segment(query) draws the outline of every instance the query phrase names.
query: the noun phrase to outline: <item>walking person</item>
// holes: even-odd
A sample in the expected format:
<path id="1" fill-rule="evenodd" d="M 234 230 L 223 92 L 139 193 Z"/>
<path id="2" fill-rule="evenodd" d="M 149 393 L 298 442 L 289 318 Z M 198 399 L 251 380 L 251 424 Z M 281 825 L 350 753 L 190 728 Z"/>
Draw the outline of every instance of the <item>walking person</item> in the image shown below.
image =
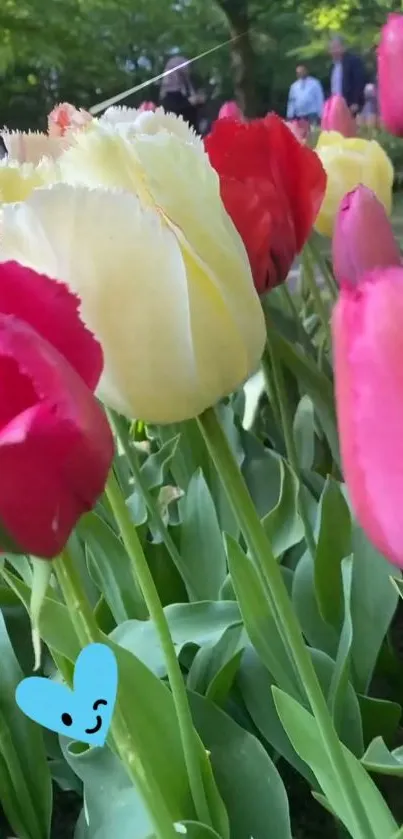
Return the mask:
<path id="1" fill-rule="evenodd" d="M 364 105 L 364 90 L 366 79 L 366 74 L 364 64 L 361 57 L 347 50 L 343 40 L 340 36 L 334 36 L 331 40 L 329 46 L 329 50 L 332 60 L 332 66 L 330 74 L 330 95 L 338 95 L 343 96 L 352 114 L 355 116 L 361 111 Z"/>
<path id="2" fill-rule="evenodd" d="M 193 128 L 197 129 L 197 119 L 196 96 L 191 81 L 186 58 L 182 56 L 174 56 L 167 61 L 164 72 L 168 74 L 163 76 L 160 87 L 160 104 L 167 111 L 183 117 Z"/>
<path id="3" fill-rule="evenodd" d="M 324 95 L 322 86 L 319 80 L 309 74 L 308 69 L 305 64 L 299 64 L 296 68 L 296 73 L 297 79 L 290 87 L 287 106 L 287 120 L 302 120 L 306 121 L 310 124 L 318 124 L 321 118 L 324 102 Z"/>

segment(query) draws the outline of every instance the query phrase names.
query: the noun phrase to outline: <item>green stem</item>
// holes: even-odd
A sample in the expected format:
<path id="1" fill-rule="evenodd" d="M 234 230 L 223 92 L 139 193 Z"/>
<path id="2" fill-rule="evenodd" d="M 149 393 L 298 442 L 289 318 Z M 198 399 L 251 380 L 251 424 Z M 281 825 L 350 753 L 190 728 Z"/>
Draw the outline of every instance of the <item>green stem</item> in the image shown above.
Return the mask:
<path id="1" fill-rule="evenodd" d="M 164 656 L 178 722 L 189 783 L 198 819 L 207 826 L 212 824 L 203 782 L 199 754 L 199 742 L 193 724 L 184 681 L 167 621 L 153 578 L 150 571 L 135 527 L 130 517 L 125 501 L 112 470 L 106 488 L 106 493 L 110 503 L 132 566 L 134 574 L 140 585 L 149 613 L 159 637 Z"/>
<path id="2" fill-rule="evenodd" d="M 162 794 L 153 777 L 152 772 L 146 772 L 145 768 L 136 753 L 124 715 L 117 699 L 111 725 L 111 734 L 114 745 L 124 765 L 133 784 L 140 794 L 152 820 L 158 839 L 177 839 L 177 835 Z M 104 643 L 104 637 L 100 631 L 95 620 L 91 606 L 86 596 L 80 579 L 67 547 L 58 558 L 54 560 L 53 567 L 69 613 L 70 618 L 82 648 L 92 643 Z"/>
<path id="3" fill-rule="evenodd" d="M 283 284 L 280 290 L 288 308 L 291 316 L 296 324 L 297 334 L 298 341 L 303 348 L 311 358 L 315 358 L 316 354 L 310 338 L 304 327 L 292 295 L 285 282 Z"/>
<path id="4" fill-rule="evenodd" d="M 306 283 L 310 293 L 312 296 L 317 314 L 320 320 L 326 336 L 328 346 L 331 347 L 331 336 L 329 324 L 329 316 L 316 280 L 311 259 L 309 250 L 305 246 L 302 256 L 302 267 Z"/>
<path id="5" fill-rule="evenodd" d="M 307 508 L 301 472 L 299 465 L 293 430 L 293 426 L 289 402 L 285 387 L 282 366 L 279 360 L 276 352 L 271 343 L 269 330 L 267 337 L 267 341 L 262 360 L 263 369 L 269 364 L 272 372 L 274 387 L 276 391 L 281 418 L 282 427 L 287 455 L 291 467 L 300 482 L 300 488 L 298 496 L 299 506 L 299 510 L 304 527 L 305 539 L 307 546 L 313 560 L 316 553 L 316 547 L 314 535 Z"/>
<path id="6" fill-rule="evenodd" d="M 142 473 L 135 446 L 131 445 L 128 434 L 126 430 L 124 420 L 116 413 L 108 410 L 107 412 L 110 423 L 123 448 L 137 486 L 142 496 L 150 515 L 151 520 L 163 541 L 172 560 L 182 578 L 187 586 L 188 590 L 191 590 L 191 582 L 186 564 L 181 556 L 171 535 L 168 528 L 165 524 L 159 509 L 158 504 L 147 486 Z"/>
<path id="7" fill-rule="evenodd" d="M 199 423 L 211 455 L 266 591 L 270 592 L 271 605 L 279 628 L 291 651 L 296 669 L 303 685 L 334 773 L 338 781 L 342 793 L 348 803 L 356 839 L 374 839 L 374 833 L 363 803 L 354 783 L 313 665 L 311 658 L 307 649 L 284 582 L 280 567 L 273 554 L 270 543 L 262 526 L 257 512 L 222 428 L 213 409 L 209 409 L 199 417 Z"/>

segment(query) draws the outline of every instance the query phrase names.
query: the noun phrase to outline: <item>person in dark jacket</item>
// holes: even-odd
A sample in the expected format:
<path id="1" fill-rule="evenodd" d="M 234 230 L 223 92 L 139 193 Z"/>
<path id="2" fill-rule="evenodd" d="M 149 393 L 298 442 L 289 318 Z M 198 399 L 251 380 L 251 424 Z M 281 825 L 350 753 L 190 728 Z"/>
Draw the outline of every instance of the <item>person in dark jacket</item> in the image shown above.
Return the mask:
<path id="1" fill-rule="evenodd" d="M 196 128 L 197 122 L 196 96 L 191 81 L 187 61 L 183 56 L 174 56 L 169 59 L 166 65 L 160 87 L 160 103 L 166 111 L 182 116 L 193 128 Z"/>
<path id="2" fill-rule="evenodd" d="M 341 37 L 336 36 L 330 40 L 329 51 L 333 61 L 330 76 L 330 95 L 342 95 L 346 101 L 352 113 L 355 115 L 361 111 L 364 105 L 364 89 L 366 81 L 366 74 L 364 64 L 361 57 L 347 50 Z"/>

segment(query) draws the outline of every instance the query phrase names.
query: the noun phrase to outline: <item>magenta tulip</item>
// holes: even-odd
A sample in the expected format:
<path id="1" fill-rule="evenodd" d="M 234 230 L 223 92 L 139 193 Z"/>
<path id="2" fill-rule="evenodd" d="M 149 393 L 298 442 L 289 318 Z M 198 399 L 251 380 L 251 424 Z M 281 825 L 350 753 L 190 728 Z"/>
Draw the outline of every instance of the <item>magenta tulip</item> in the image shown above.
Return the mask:
<path id="1" fill-rule="evenodd" d="M 381 553 L 396 565 L 403 567 L 403 526 L 402 509 L 403 487 L 403 384 L 401 370 L 401 360 L 403 356 L 403 268 L 392 267 L 371 272 L 362 277 L 358 289 L 344 283 L 333 313 L 333 327 L 336 399 L 342 459 L 346 483 L 357 518 L 369 538 Z"/>
<path id="2" fill-rule="evenodd" d="M 344 195 L 336 218 L 332 246 L 334 275 L 340 285 L 343 281 L 356 285 L 365 273 L 373 269 L 397 265 L 401 265 L 401 254 L 397 243 L 394 237 L 392 227 L 384 208 L 374 193 L 367 187 L 360 185 L 353 191 Z"/>
<path id="3" fill-rule="evenodd" d="M 322 131 L 337 131 L 345 137 L 355 137 L 357 133 L 356 123 L 350 111 L 344 98 L 340 95 L 332 95 L 325 103 L 322 116 L 321 127 Z"/>
<path id="4" fill-rule="evenodd" d="M 390 14 L 386 23 L 381 31 L 381 37 L 377 55 L 378 61 L 378 78 L 380 113 L 382 123 L 389 132 L 398 136 L 403 136 L 403 104 L 402 87 L 403 65 L 403 14 Z"/>

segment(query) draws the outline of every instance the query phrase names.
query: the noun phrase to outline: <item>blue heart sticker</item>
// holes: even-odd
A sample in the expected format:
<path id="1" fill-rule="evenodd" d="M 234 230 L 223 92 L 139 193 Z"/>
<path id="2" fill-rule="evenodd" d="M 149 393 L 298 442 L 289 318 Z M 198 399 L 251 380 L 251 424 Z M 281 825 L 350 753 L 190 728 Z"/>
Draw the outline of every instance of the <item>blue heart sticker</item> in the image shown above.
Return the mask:
<path id="1" fill-rule="evenodd" d="M 43 677 L 29 677 L 22 680 L 16 690 L 15 696 L 17 704 L 24 714 L 44 727 L 75 740 L 95 746 L 101 746 L 105 743 L 112 717 L 116 698 L 118 681 L 118 672 L 116 659 L 111 649 L 106 645 L 95 643 L 89 645 L 82 650 L 76 661 L 72 691 L 67 687 Z"/>

